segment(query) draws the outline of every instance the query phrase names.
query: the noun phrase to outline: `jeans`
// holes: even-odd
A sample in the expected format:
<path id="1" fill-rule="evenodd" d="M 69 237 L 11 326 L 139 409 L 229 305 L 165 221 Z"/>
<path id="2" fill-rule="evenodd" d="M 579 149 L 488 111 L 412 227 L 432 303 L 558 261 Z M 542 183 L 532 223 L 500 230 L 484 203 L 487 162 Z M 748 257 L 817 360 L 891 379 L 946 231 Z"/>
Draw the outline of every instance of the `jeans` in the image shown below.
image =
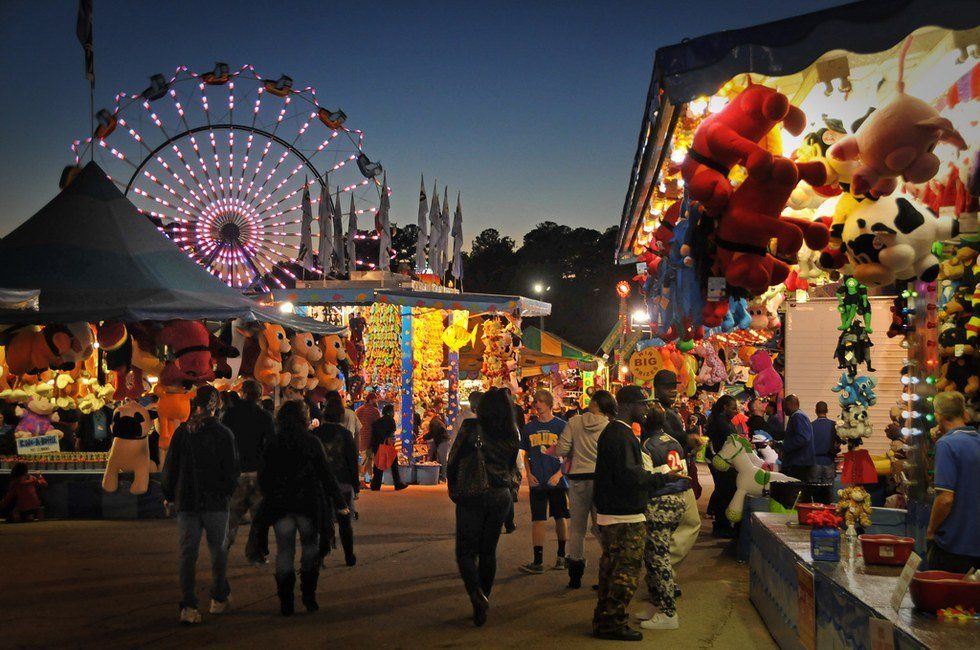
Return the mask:
<path id="1" fill-rule="evenodd" d="M 812 466 L 809 476 L 809 483 L 806 488 L 810 502 L 829 504 L 834 503 L 834 497 L 833 484 L 836 474 L 836 467 L 831 463 L 830 465 L 816 465 Z M 803 503 L 803 494 L 799 500 Z"/>
<path id="2" fill-rule="evenodd" d="M 230 586 L 227 579 L 227 551 L 225 544 L 229 515 L 228 511 L 187 512 L 181 510 L 178 514 L 178 523 L 180 556 L 179 577 L 182 596 L 180 607 L 197 608 L 198 602 L 195 591 L 196 568 L 202 532 L 206 535 L 211 561 L 212 585 L 210 595 L 214 601 L 224 602 L 230 594 Z"/>
<path id="3" fill-rule="evenodd" d="M 311 571 L 318 568 L 320 559 L 319 554 L 319 535 L 312 518 L 303 515 L 289 514 L 275 522 L 274 529 L 276 537 L 277 551 L 275 566 L 275 576 L 281 580 L 294 573 L 295 548 L 296 534 L 299 533 L 301 552 L 300 571 Z"/>
<path id="4" fill-rule="evenodd" d="M 261 501 L 261 494 L 258 488 L 257 477 L 257 472 L 240 473 L 237 486 L 232 496 L 230 505 L 228 529 L 226 540 L 226 547 L 230 549 L 236 540 L 238 528 L 246 513 L 250 514 L 251 519 L 254 524 L 258 508 Z"/>
<path id="5" fill-rule="evenodd" d="M 354 556 L 354 537 L 352 524 L 354 516 L 354 495 L 353 486 L 345 483 L 339 483 L 340 491 L 350 512 L 346 515 L 337 514 L 337 518 L 340 538 L 346 559 Z"/>
<path id="6" fill-rule="evenodd" d="M 566 556 L 569 560 L 584 560 L 584 543 L 587 532 L 591 529 L 594 535 L 598 536 L 596 525 L 596 513 L 593 501 L 593 489 L 594 481 L 590 479 L 581 480 L 572 478 L 569 483 L 570 516 L 568 541 Z M 591 520 L 591 528 L 588 526 Z"/>
<path id="7" fill-rule="evenodd" d="M 470 502 L 456 505 L 456 545 L 455 549 L 457 564 L 467 592 L 471 593 L 480 588 L 487 597 L 491 594 L 496 571 L 496 549 L 502 526 L 512 502 L 510 490 L 504 488 L 492 490 L 480 498 L 475 498 Z"/>

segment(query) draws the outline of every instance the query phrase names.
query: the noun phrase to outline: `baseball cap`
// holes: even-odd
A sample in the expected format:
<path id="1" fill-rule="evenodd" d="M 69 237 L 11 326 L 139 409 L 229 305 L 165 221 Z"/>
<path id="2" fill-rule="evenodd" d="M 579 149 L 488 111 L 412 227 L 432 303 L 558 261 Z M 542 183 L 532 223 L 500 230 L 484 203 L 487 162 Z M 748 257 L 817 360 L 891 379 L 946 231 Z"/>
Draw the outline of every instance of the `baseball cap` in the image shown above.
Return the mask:
<path id="1" fill-rule="evenodd" d="M 655 401 L 639 386 L 633 385 L 627 385 L 620 388 L 616 394 L 616 402 L 621 405 L 632 403 Z"/>
<path id="2" fill-rule="evenodd" d="M 658 371 L 654 377 L 654 384 L 669 385 L 677 385 L 677 376 L 675 372 L 664 369 L 659 371 Z"/>

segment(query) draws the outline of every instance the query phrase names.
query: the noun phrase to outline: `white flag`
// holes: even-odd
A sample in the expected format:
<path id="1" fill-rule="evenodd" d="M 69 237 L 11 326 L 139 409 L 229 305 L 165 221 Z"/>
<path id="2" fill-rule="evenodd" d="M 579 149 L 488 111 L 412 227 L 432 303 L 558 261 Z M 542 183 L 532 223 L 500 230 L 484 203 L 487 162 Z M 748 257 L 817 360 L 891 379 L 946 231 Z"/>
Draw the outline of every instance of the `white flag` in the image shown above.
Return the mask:
<path id="1" fill-rule="evenodd" d="M 348 274 L 352 274 L 356 269 L 356 259 L 355 238 L 357 234 L 357 219 L 355 211 L 353 193 L 350 202 L 350 208 L 348 220 L 348 226 L 346 247 L 347 261 L 347 268 Z"/>
<path id="2" fill-rule="evenodd" d="M 340 198 L 340 189 L 338 185 L 336 191 L 333 206 L 332 218 L 333 224 L 333 241 L 335 261 L 335 268 L 338 272 L 342 272 L 346 268 L 342 216 L 342 208 Z"/>
<path id="3" fill-rule="evenodd" d="M 301 204 L 302 215 L 301 226 L 301 238 L 300 247 L 297 260 L 304 268 L 308 268 L 311 264 L 313 254 L 312 245 L 312 211 L 308 180 L 304 183 L 304 187 Z"/>
<path id="4" fill-rule="evenodd" d="M 390 206 L 389 199 L 387 181 L 386 183 L 386 172 L 383 177 L 381 196 L 381 201 L 379 209 L 380 221 L 379 259 L 378 266 L 379 270 L 386 271 L 390 270 L 391 248 L 391 227 L 389 215 Z"/>
<path id="5" fill-rule="evenodd" d="M 441 257 L 439 252 L 439 248 L 441 241 L 441 215 L 438 197 L 437 188 L 434 186 L 433 196 L 430 203 L 429 218 L 430 229 L 429 232 L 429 253 L 428 251 L 429 267 L 434 275 L 441 277 L 442 273 L 440 266 L 441 262 Z"/>
<path id="6" fill-rule="evenodd" d="M 457 203 L 454 216 L 452 231 L 454 249 L 452 267 L 452 273 L 458 289 L 463 273 L 462 257 L 463 237 L 463 227 L 461 203 L 459 192 L 457 198 Z"/>
<path id="7" fill-rule="evenodd" d="M 333 207 L 331 197 L 329 193 L 328 183 L 324 181 L 321 186 L 318 208 L 319 242 L 318 255 L 321 267 L 324 275 L 328 274 L 332 268 L 333 243 L 332 222 Z"/>
<path id="8" fill-rule="evenodd" d="M 448 186 L 445 186 L 441 217 L 441 228 L 440 232 L 441 236 L 440 246 L 441 264 L 441 276 L 444 280 L 450 269 L 451 260 L 450 256 L 449 243 L 451 233 L 450 214 L 448 204 Z"/>
<path id="9" fill-rule="evenodd" d="M 424 273 L 426 266 L 426 258 L 425 249 L 428 242 L 426 217 L 428 212 L 427 199 L 424 187 L 424 174 L 421 180 L 418 213 L 418 237 L 416 247 L 416 273 Z"/>

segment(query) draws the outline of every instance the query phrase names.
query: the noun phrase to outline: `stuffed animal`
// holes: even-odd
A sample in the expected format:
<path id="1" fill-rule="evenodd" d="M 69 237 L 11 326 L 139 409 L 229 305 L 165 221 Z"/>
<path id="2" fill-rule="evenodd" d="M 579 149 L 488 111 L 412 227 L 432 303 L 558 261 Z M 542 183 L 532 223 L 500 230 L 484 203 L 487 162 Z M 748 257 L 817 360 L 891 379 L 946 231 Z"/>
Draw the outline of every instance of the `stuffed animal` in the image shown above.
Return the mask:
<path id="1" fill-rule="evenodd" d="M 852 405 L 842 409 L 841 413 L 836 422 L 836 429 L 838 437 L 847 443 L 850 449 L 860 445 L 861 439 L 869 437 L 872 432 L 867 406 Z"/>
<path id="2" fill-rule="evenodd" d="M 151 429 L 151 418 L 149 412 L 136 401 L 124 401 L 113 413 L 111 423 L 112 443 L 102 481 L 102 489 L 107 492 L 115 492 L 118 488 L 118 480 L 120 472 L 134 472 L 134 479 L 130 488 L 130 493 L 137 495 L 146 493 L 149 485 L 149 474 L 154 467 L 150 459 L 148 439 Z"/>
<path id="3" fill-rule="evenodd" d="M 745 496 L 761 496 L 772 482 L 791 482 L 800 483 L 797 479 L 775 472 L 763 469 L 764 461 L 755 454 L 751 442 L 733 433 L 726 440 L 720 451 L 716 453 L 711 462 L 717 470 L 724 472 L 734 468 L 737 473 L 736 484 L 736 491 L 726 509 L 726 517 L 733 523 L 741 522 Z"/>
<path id="4" fill-rule="evenodd" d="M 827 176 L 823 163 L 812 162 L 796 164 L 784 158 L 776 158 L 768 170 L 751 175 L 733 192 L 715 230 L 714 236 L 717 249 L 713 270 L 716 274 L 724 276 L 728 285 L 745 289 L 754 295 L 762 294 L 768 287 L 785 281 L 791 267 L 782 259 L 794 259 L 804 242 L 812 249 L 823 249 L 829 241 L 829 232 L 823 224 L 800 218 L 780 216 L 792 191 L 802 177 L 812 184 L 822 184 Z M 776 256 L 769 254 L 767 246 L 771 238 L 776 240 Z"/>
<path id="5" fill-rule="evenodd" d="M 876 396 L 873 389 L 876 385 L 876 379 L 865 376 L 852 377 L 846 372 L 843 372 L 839 381 L 831 390 L 839 393 L 839 403 L 842 408 L 854 405 L 871 406 L 876 403 Z"/>
<path id="6" fill-rule="evenodd" d="M 214 379 L 211 352 L 211 335 L 205 326 L 199 321 L 175 320 L 167 323 L 158 334 L 156 340 L 158 346 L 164 346 L 167 358 L 159 377 L 160 383 L 167 386 L 176 386 L 186 383 L 204 383 Z"/>
<path id="7" fill-rule="evenodd" d="M 340 376 L 339 363 L 348 358 L 344 341 L 339 335 L 327 335 L 320 338 L 319 345 L 321 353 L 319 361 L 315 363 L 316 378 L 319 385 L 329 391 L 343 391 L 344 383 Z"/>
<path id="8" fill-rule="evenodd" d="M 859 526 L 866 528 L 870 527 L 872 510 L 870 495 L 862 486 L 852 485 L 838 491 L 839 501 L 837 507 L 838 514 L 843 517 L 845 523 L 848 528 Z"/>
<path id="9" fill-rule="evenodd" d="M 774 331 L 782 327 L 778 312 L 779 307 L 785 301 L 785 291 L 780 287 L 773 287 L 748 304 L 748 313 L 750 317 L 750 329 L 757 330 Z"/>
<path id="10" fill-rule="evenodd" d="M 802 110 L 790 104 L 786 96 L 771 88 L 750 82 L 749 86 L 719 111 L 706 118 L 698 125 L 686 157 L 681 166 L 681 173 L 690 197 L 701 203 L 710 214 L 718 214 L 724 209 L 732 195 L 732 187 L 727 176 L 735 164 L 743 164 L 751 177 L 768 176 L 773 165 L 773 155 L 758 144 L 776 125 L 782 123 L 785 129 L 795 135 L 800 135 L 807 121 Z"/>
<path id="11" fill-rule="evenodd" d="M 318 377 L 314 365 L 322 358 L 323 353 L 312 334 L 299 332 L 292 336 L 290 340 L 291 354 L 287 359 L 286 368 L 291 375 L 290 386 L 300 390 L 310 390 L 315 389 L 318 383 Z"/>
<path id="12" fill-rule="evenodd" d="M 702 340 L 692 350 L 693 354 L 702 360 L 702 364 L 700 369 L 696 376 L 697 382 L 704 385 L 718 384 L 726 381 L 728 374 L 724 364 L 718 354 L 717 350 L 707 340 Z"/>
<path id="13" fill-rule="evenodd" d="M 978 376 L 978 360 L 975 354 L 954 356 L 947 359 L 942 365 L 936 383 L 936 390 L 941 391 L 958 391 L 969 397 L 976 396 L 980 387 L 980 376 Z"/>
<path id="14" fill-rule="evenodd" d="M 763 349 L 758 349 L 753 353 L 749 359 L 749 366 L 751 370 L 755 375 L 753 382 L 753 388 L 758 396 L 763 397 L 771 395 L 778 395 L 783 390 L 783 380 L 773 366 L 773 360 L 769 353 Z"/>
<path id="15" fill-rule="evenodd" d="M 952 144 L 961 150 L 966 148 L 966 142 L 949 120 L 941 116 L 933 106 L 904 92 L 904 60 L 913 39 L 909 36 L 902 48 L 896 97 L 887 105 L 871 113 L 854 134 L 840 139 L 829 148 L 828 157 L 843 161 L 860 161 L 860 166 L 853 172 L 852 191 L 859 195 L 869 192 L 876 196 L 886 196 L 895 190 L 899 175 L 908 183 L 925 183 L 935 176 L 939 168 L 939 159 L 932 151 L 939 142 Z"/>
<path id="16" fill-rule="evenodd" d="M 283 387 L 289 385 L 291 378 L 291 374 L 283 371 L 283 355 L 289 352 L 291 348 L 284 330 L 281 326 L 266 323 L 257 337 L 259 344 L 259 353 L 255 363 L 254 376 L 259 382 L 268 387 Z"/>
<path id="17" fill-rule="evenodd" d="M 859 321 L 852 321 L 851 326 L 840 334 L 834 355 L 840 369 L 845 369 L 850 376 L 856 376 L 859 363 L 865 363 L 868 372 L 876 372 L 871 366 L 870 348 L 874 345 L 865 329 Z"/>
<path id="18" fill-rule="evenodd" d="M 937 217 L 925 206 L 910 196 L 897 195 L 882 198 L 875 201 L 864 201 L 850 214 L 842 230 L 842 246 L 853 268 L 853 275 L 862 282 L 883 285 L 892 284 L 896 279 L 907 280 L 918 278 L 927 282 L 935 281 L 940 269 L 939 261 L 932 253 L 932 244 L 949 238 L 955 234 L 957 222 L 951 216 Z"/>
<path id="19" fill-rule="evenodd" d="M 52 434 L 56 435 L 60 440 L 62 433 L 51 424 L 59 421 L 56 402 L 36 393 L 27 403 L 26 408 L 18 406 L 15 410 L 15 414 L 20 418 L 15 427 L 14 434 L 15 439 L 32 438 Z"/>
<path id="20" fill-rule="evenodd" d="M 37 375 L 53 367 L 59 368 L 64 365 L 62 355 L 72 354 L 72 342 L 70 333 L 64 326 L 50 325 L 43 328 L 31 326 L 22 326 L 9 329 L 5 332 L 7 365 L 11 374 L 16 376 L 27 375 Z"/>
<path id="21" fill-rule="evenodd" d="M 157 414 L 157 427 L 159 435 L 159 446 L 161 454 L 160 460 L 161 466 L 164 461 L 164 455 L 169 446 L 174 433 L 181 424 L 189 419 L 191 411 L 191 402 L 196 393 L 195 389 L 187 390 L 180 387 L 162 385 L 158 383 L 154 390 L 157 400 L 156 406 Z"/>
<path id="22" fill-rule="evenodd" d="M 841 324 L 838 329 L 843 331 L 849 329 L 857 316 L 862 318 L 866 332 L 871 333 L 871 308 L 866 287 L 853 277 L 848 277 L 836 291 L 838 303 L 838 310 L 841 315 Z"/>

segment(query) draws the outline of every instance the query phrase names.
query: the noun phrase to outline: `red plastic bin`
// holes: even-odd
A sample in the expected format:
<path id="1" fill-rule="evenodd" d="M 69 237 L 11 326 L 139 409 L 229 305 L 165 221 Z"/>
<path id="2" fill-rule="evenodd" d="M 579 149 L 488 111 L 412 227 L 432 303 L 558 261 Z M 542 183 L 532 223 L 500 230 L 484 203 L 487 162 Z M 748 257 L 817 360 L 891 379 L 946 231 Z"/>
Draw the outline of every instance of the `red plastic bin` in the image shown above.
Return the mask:
<path id="1" fill-rule="evenodd" d="M 970 581 L 964 580 L 965 574 L 953 573 L 942 571 L 923 571 L 915 574 L 910 584 L 910 593 L 914 604 L 919 610 L 935 614 L 939 610 L 949 607 L 962 606 L 968 609 L 980 610 L 980 581 Z"/>
<path id="2" fill-rule="evenodd" d="M 811 515 L 819 511 L 824 511 L 835 512 L 837 506 L 817 503 L 798 503 L 796 506 L 799 524 L 807 526 L 811 525 L 809 519 Z"/>
<path id="3" fill-rule="evenodd" d="M 914 539 L 909 537 L 903 537 L 887 534 L 867 534 L 859 536 L 865 564 L 890 565 L 902 566 L 906 563 L 914 547 Z"/>

